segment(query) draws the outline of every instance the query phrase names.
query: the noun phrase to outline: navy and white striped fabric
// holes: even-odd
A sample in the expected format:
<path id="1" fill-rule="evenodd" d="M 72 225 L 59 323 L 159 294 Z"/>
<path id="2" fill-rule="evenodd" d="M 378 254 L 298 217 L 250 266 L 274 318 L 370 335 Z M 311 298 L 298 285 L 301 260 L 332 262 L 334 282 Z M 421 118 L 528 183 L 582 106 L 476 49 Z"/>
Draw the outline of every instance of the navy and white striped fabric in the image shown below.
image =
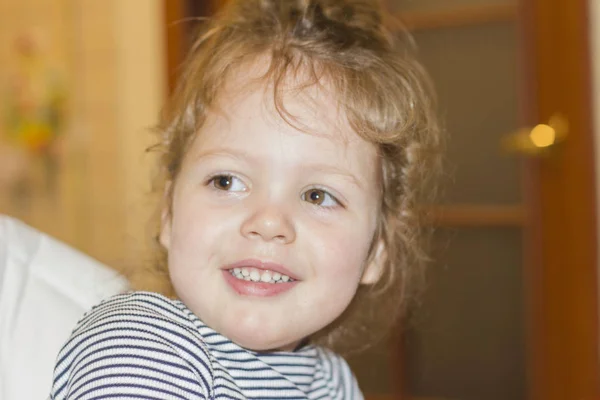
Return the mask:
<path id="1" fill-rule="evenodd" d="M 205 325 L 181 302 L 157 294 L 144 292 L 132 292 L 112 297 L 95 307 L 79 322 L 72 335 L 59 354 L 55 370 L 51 399 L 57 400 L 122 399 L 363 399 L 362 395 L 353 376 L 344 360 L 331 352 L 315 346 L 307 345 L 294 352 L 257 353 L 242 348 Z"/>

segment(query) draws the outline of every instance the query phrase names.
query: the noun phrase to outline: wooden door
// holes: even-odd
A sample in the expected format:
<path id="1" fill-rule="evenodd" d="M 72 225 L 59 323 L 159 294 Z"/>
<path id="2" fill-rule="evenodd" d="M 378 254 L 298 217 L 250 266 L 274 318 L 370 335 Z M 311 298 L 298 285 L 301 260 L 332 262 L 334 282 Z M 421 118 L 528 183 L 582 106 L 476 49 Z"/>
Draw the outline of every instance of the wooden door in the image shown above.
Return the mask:
<path id="1" fill-rule="evenodd" d="M 447 183 L 436 210 L 435 262 L 430 269 L 429 282 L 420 308 L 415 309 L 410 322 L 399 328 L 403 341 L 385 344 L 350 360 L 368 399 L 410 398 L 460 400 L 562 400 L 599 398 L 597 276 L 595 190 L 591 116 L 589 41 L 586 0 L 417 0 L 387 0 L 387 8 L 411 29 L 422 59 L 434 79 L 440 98 L 440 111 L 448 131 Z M 569 120 L 569 135 L 566 140 L 538 157 L 526 157 L 501 150 L 504 136 L 521 128 L 547 122 L 557 112 Z M 219 1 L 166 0 L 170 75 L 173 83 L 181 56 L 185 26 L 171 23 L 197 13 L 199 4 L 207 15 L 218 6 Z M 190 11 L 190 4 L 196 4 L 196 11 Z"/>
<path id="2" fill-rule="evenodd" d="M 408 397 L 467 400 L 474 399 L 590 399 L 600 397 L 598 358 L 598 319 L 595 190 L 591 116 L 589 39 L 586 1 L 561 0 L 523 0 L 519 2 L 499 0 L 389 0 L 388 5 L 412 30 L 423 60 L 435 80 L 448 132 L 448 164 L 454 167 L 453 180 L 437 208 L 437 262 L 431 267 L 429 288 L 410 325 L 404 329 L 400 367 L 401 384 L 398 392 Z M 523 127 L 544 123 L 559 112 L 570 122 L 568 139 L 538 157 L 505 154 L 500 148 L 504 136 Z M 376 393 L 382 385 L 378 384 L 368 389 Z"/>

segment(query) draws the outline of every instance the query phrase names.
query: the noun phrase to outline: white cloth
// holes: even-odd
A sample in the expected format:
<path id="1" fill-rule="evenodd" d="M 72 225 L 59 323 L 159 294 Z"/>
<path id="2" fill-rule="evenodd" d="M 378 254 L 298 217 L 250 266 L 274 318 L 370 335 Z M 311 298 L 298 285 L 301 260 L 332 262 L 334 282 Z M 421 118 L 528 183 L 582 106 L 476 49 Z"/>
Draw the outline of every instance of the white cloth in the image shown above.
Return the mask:
<path id="1" fill-rule="evenodd" d="M 113 270 L 66 245 L 14 219 L 0 215 L 0 400 L 46 399 L 52 383 L 53 369 L 58 352 L 83 314 L 102 299 L 126 290 L 126 281 Z"/>

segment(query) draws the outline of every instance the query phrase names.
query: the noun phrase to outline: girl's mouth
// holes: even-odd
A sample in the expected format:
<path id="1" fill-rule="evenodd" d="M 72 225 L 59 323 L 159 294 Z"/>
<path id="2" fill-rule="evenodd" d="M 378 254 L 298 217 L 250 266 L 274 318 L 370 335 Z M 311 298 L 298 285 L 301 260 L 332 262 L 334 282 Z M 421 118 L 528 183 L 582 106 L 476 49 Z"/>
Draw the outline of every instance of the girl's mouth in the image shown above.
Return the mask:
<path id="1" fill-rule="evenodd" d="M 245 259 L 228 265 L 222 269 L 223 276 L 230 287 L 237 293 L 242 296 L 263 297 L 277 296 L 295 287 L 302 280 L 297 276 L 281 264 L 255 259 Z"/>
<path id="2" fill-rule="evenodd" d="M 295 280 L 287 275 L 272 271 L 266 270 L 261 270 L 256 268 L 248 267 L 237 267 L 228 270 L 229 273 L 234 277 L 241 280 L 274 284 L 278 284 L 290 282 L 294 282 Z"/>

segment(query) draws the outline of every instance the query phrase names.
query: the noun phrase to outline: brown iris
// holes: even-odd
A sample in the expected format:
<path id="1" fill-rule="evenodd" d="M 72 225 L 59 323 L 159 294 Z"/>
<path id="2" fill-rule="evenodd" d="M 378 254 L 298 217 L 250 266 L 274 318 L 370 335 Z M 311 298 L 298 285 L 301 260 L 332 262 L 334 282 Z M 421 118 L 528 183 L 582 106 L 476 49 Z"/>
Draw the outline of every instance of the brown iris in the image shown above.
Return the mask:
<path id="1" fill-rule="evenodd" d="M 233 180 L 231 176 L 221 175 L 223 176 L 218 176 L 214 178 L 213 183 L 214 186 L 219 189 L 224 190 L 228 190 L 231 188 L 232 184 L 232 180 Z"/>
<path id="2" fill-rule="evenodd" d="M 326 196 L 326 192 L 322 190 L 318 189 L 312 189 L 308 191 L 307 191 L 305 195 L 305 200 L 313 204 L 317 205 L 321 205 L 324 201 Z"/>

